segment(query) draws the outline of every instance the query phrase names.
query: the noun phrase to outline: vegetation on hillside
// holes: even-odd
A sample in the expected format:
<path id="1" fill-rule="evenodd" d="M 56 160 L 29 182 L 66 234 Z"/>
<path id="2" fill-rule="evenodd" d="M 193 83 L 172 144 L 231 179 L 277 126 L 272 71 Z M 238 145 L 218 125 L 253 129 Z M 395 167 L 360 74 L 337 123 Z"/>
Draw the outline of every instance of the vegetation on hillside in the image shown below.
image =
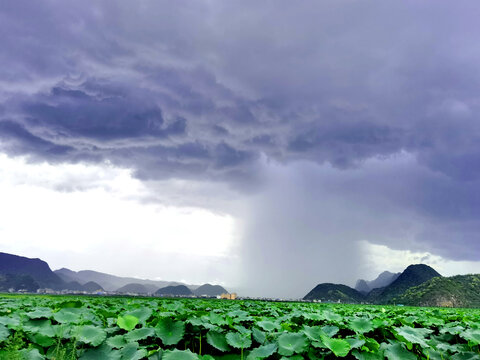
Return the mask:
<path id="1" fill-rule="evenodd" d="M 421 284 L 435 277 L 440 277 L 441 275 L 431 267 L 423 264 L 409 265 L 398 277 L 398 278 L 389 285 L 374 292 L 369 293 L 367 297 L 368 302 L 372 303 L 383 304 L 391 303 L 394 298 L 404 293 L 407 289 Z"/>
<path id="2" fill-rule="evenodd" d="M 29 275 L 40 287 L 56 289 L 62 288 L 66 283 L 54 273 L 52 271 L 46 262 L 39 259 L 32 259 L 20 256 L 0 252 L 0 274 L 21 275 Z"/>
<path id="3" fill-rule="evenodd" d="M 0 291 L 8 291 L 12 289 L 16 291 L 24 290 L 30 292 L 35 292 L 39 287 L 38 283 L 29 275 L 17 274 L 0 274 Z"/>
<path id="4" fill-rule="evenodd" d="M 433 278 L 441 277 L 441 275 L 432 268 L 426 265 L 420 264 L 408 266 L 400 275 L 396 274 L 384 272 L 382 277 L 376 278 L 386 282 L 386 277 L 394 280 L 388 285 L 381 288 L 376 288 L 367 293 L 358 291 L 345 285 L 338 284 L 324 283 L 318 285 L 307 294 L 304 298 L 306 300 L 318 300 L 324 302 L 361 303 L 386 304 L 393 303 L 395 299 L 412 287 L 420 285 Z M 357 281 L 357 288 L 359 284 Z"/>
<path id="5" fill-rule="evenodd" d="M 451 277 L 436 277 L 418 286 L 413 287 L 409 289 L 403 294 L 395 298 L 393 302 L 400 303 L 407 305 L 429 306 L 464 307 L 480 307 L 480 275 L 476 275 L 459 275 Z"/>
<path id="6" fill-rule="evenodd" d="M 210 296 L 215 296 L 220 295 L 224 293 L 228 293 L 226 289 L 219 285 L 218 285 L 205 284 L 200 286 L 192 292 L 197 296 L 205 296 L 203 295 Z"/>
<path id="7" fill-rule="evenodd" d="M 193 293 L 189 288 L 184 285 L 178 285 L 176 286 L 169 286 L 158 289 L 155 293 L 156 295 L 165 296 L 189 296 L 193 295 Z"/>
<path id="8" fill-rule="evenodd" d="M 307 294 L 304 298 L 304 300 L 319 300 L 323 302 L 331 302 L 354 303 L 360 303 L 365 301 L 365 296 L 361 293 L 354 289 L 342 284 L 323 283 L 318 285 Z"/>

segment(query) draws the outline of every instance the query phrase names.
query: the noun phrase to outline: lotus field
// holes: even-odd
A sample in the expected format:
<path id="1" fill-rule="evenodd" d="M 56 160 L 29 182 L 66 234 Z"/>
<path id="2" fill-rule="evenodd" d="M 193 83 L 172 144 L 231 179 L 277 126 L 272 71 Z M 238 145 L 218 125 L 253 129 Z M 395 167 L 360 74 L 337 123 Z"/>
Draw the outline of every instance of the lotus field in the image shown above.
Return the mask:
<path id="1" fill-rule="evenodd" d="M 375 359 L 405 360 L 414 359 L 480 359 L 480 310 L 366 306 L 308 303 L 278 303 L 274 302 L 151 298 L 12 296 L 0 296 L 0 359 L 162 359 L 166 360 L 223 359 Z"/>

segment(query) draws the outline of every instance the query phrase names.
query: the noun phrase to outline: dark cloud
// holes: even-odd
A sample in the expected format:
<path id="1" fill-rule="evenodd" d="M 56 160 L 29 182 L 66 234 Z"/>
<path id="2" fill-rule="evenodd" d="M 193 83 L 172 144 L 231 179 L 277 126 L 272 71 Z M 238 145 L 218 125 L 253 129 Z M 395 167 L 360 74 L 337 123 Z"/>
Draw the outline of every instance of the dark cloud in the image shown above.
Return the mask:
<path id="1" fill-rule="evenodd" d="M 211 128 L 214 135 L 224 136 L 229 135 L 229 133 L 227 129 L 219 125 L 214 124 Z"/>
<path id="2" fill-rule="evenodd" d="M 226 141 L 238 154 L 227 158 L 238 165 L 255 160 L 255 155 L 242 162 L 239 155 L 259 150 L 276 159 L 308 159 L 318 162 L 329 162 L 342 168 L 351 167 L 370 157 L 391 155 L 403 150 L 417 154 L 426 166 L 462 178 L 476 176 L 470 165 L 476 156 L 476 150 L 467 145 L 447 147 L 452 141 L 441 137 L 451 133 L 447 127 L 460 127 L 457 143 L 464 143 L 479 126 L 471 120 L 478 106 L 471 94 L 478 90 L 478 81 L 473 75 L 478 54 L 470 49 L 476 40 L 472 33 L 474 8 L 469 12 L 440 2 L 434 9 L 411 2 L 393 5 L 353 4 L 347 1 L 320 5 L 311 3 L 293 8 L 285 2 L 264 23 L 259 20 L 272 9 L 266 4 L 254 8 L 239 3 L 192 6 L 162 3 L 139 6 L 123 2 L 109 2 L 89 8 L 76 3 L 71 9 L 53 2 L 27 9 L 22 3 L 3 5 L 4 64 L 18 67 L 18 79 L 47 79 L 52 82 L 47 94 L 40 91 L 18 101 L 25 125 L 43 127 L 68 137 L 82 137 L 82 141 L 139 138 L 169 138 L 188 133 L 185 143 L 194 142 L 219 150 Z M 205 169 L 216 168 L 225 161 L 225 151 L 217 151 L 219 157 L 211 157 L 211 166 L 205 165 Z M 27 22 L 26 13 L 34 11 L 44 15 Z M 193 16 L 194 10 L 205 15 L 209 22 Z M 241 5 L 244 15 L 232 16 Z M 402 26 L 407 18 L 411 23 L 409 30 Z M 34 48 L 35 60 L 25 54 Z M 437 122 L 443 122 L 445 129 L 438 129 Z M 280 29 L 280 25 L 290 29 L 287 33 Z M 176 14 L 174 21 L 165 14 Z M 449 25 L 451 30 L 446 32 L 443 25 Z M 462 20 L 452 15 L 466 15 Z"/>
<path id="3" fill-rule="evenodd" d="M 480 125 L 478 121 L 480 82 L 478 41 L 480 8 L 474 0 L 461 3 L 404 1 L 396 3 L 337 1 L 292 3 L 287 1 L 272 2 L 147 2 L 108 1 L 87 6 L 80 2 L 68 3 L 53 0 L 34 3 L 20 1 L 0 4 L 0 117 L 1 149 L 15 155 L 28 153 L 34 159 L 52 161 L 108 161 L 131 168 L 141 180 L 184 178 L 225 182 L 247 192 L 260 186 L 268 163 L 291 164 L 307 161 L 341 170 L 335 177 L 337 200 L 329 199 L 332 206 L 346 207 L 357 198 L 356 192 L 370 194 L 357 200 L 381 212 L 394 211 L 400 220 L 416 216 L 426 221 L 416 240 L 423 247 L 453 258 L 473 258 L 465 248 L 478 243 L 479 186 L 480 176 Z M 373 168 L 359 180 L 354 176 L 370 161 L 379 159 L 399 166 L 395 177 Z M 386 230 L 374 241 L 395 247 Z M 396 158 L 407 153 L 410 166 L 397 165 Z M 308 228 L 315 224 L 313 212 L 306 212 Z M 370 233 L 362 226 L 350 239 Z M 317 190 L 311 185 L 312 200 Z M 317 211 L 317 205 L 311 204 L 310 211 Z"/>
<path id="4" fill-rule="evenodd" d="M 324 123 L 320 122 L 295 135 L 288 145 L 288 149 L 294 153 L 306 153 L 306 156 L 318 161 L 322 159 L 331 163 L 339 167 L 346 167 L 354 165 L 358 160 L 365 159 L 376 156 L 384 156 L 393 154 L 398 152 L 404 148 L 405 137 L 402 130 L 396 128 L 364 121 L 348 122 L 341 123 L 335 122 Z"/>
<path id="5" fill-rule="evenodd" d="M 234 166 L 239 165 L 250 160 L 253 156 L 253 154 L 249 152 L 245 151 L 240 151 L 232 147 L 225 143 L 220 143 L 215 148 L 215 166 L 222 168 L 226 166 Z"/>
<path id="6" fill-rule="evenodd" d="M 255 136 L 250 139 L 246 140 L 246 143 L 250 145 L 256 145 L 260 147 L 260 148 L 267 147 L 272 147 L 276 145 L 275 140 L 272 136 L 267 134 L 262 134 L 264 135 L 259 135 Z"/>
<path id="7" fill-rule="evenodd" d="M 109 94 L 89 95 L 82 91 L 66 89 L 55 87 L 48 96 L 37 98 L 35 102 L 24 104 L 22 108 L 27 124 L 33 127 L 46 128 L 53 132 L 53 136 L 74 137 L 84 137 L 102 141 L 143 137 L 152 137 L 159 138 L 184 134 L 186 129 L 186 120 L 181 118 L 176 120 L 169 124 L 165 124 L 161 110 L 153 104 L 143 104 L 141 99 L 133 99 L 126 96 L 109 96 Z"/>
<path id="8" fill-rule="evenodd" d="M 304 161 L 287 165 L 275 165 L 266 169 L 269 188 L 249 198 L 247 208 L 241 215 L 243 223 L 241 258 L 245 260 L 243 274 L 245 287 L 258 296 L 267 293 L 272 296 L 301 297 L 318 282 L 335 282 L 353 285 L 366 266 L 372 265 L 360 241 L 387 246 L 391 249 L 433 253 L 449 259 L 478 261 L 480 250 L 478 215 L 480 211 L 480 197 L 476 195 L 480 182 L 458 182 L 441 173 L 435 173 L 419 165 L 413 156 L 404 153 L 386 161 L 379 159 L 371 159 L 355 169 L 346 170 Z"/>
<path id="9" fill-rule="evenodd" d="M 40 137 L 36 136 L 31 133 L 18 123 L 6 120 L 7 121 L 0 121 L 0 138 L 6 150 L 15 155 L 29 155 L 33 154 L 34 157 L 41 159 L 46 158 L 62 160 L 70 160 L 68 156 L 74 149 L 68 146 L 57 145 L 51 142 L 45 140 Z"/>

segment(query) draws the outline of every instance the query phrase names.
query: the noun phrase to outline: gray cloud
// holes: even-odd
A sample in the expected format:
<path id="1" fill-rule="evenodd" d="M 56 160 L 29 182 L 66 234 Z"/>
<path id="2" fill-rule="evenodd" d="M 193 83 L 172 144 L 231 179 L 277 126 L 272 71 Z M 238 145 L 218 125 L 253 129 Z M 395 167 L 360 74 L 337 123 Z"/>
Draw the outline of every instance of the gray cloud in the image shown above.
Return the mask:
<path id="1" fill-rule="evenodd" d="M 68 153 L 74 149 L 67 146 L 58 145 L 32 134 L 24 127 L 16 122 L 10 121 L 0 121 L 0 137 L 6 150 L 15 155 L 33 154 L 38 157 L 59 158 L 68 159 Z"/>
<path id="2" fill-rule="evenodd" d="M 347 170 L 305 161 L 284 165 L 267 165 L 265 170 L 269 188 L 251 197 L 240 217 L 244 220 L 242 236 L 244 240 L 241 256 L 244 261 L 243 284 L 257 295 L 301 297 L 318 282 L 335 282 L 353 285 L 370 264 L 361 242 L 385 245 L 392 249 L 434 253 L 448 259 L 478 261 L 480 243 L 477 239 L 479 226 L 476 216 L 480 211 L 480 199 L 474 194 L 479 182 L 466 184 L 454 181 L 444 174 L 432 172 L 418 164 L 413 156 L 405 153 L 385 160 L 371 159 L 358 168 Z"/>
<path id="3" fill-rule="evenodd" d="M 142 137 L 164 137 L 185 134 L 186 120 L 181 118 L 177 119 L 170 124 L 165 125 L 161 110 L 153 105 L 143 104 L 141 99 L 130 99 L 124 96 L 109 96 L 101 93 L 102 99 L 78 90 L 71 90 L 54 87 L 46 99 L 37 99 L 37 102 L 23 105 L 23 110 L 26 116 L 26 121 L 31 127 L 46 128 L 53 132 L 52 137 L 59 137 L 89 138 L 102 141 Z"/>
<path id="4" fill-rule="evenodd" d="M 135 170 L 135 175 L 146 182 L 175 177 L 228 183 L 246 196 L 258 196 L 268 216 L 264 226 L 274 226 L 273 208 L 284 206 L 271 189 L 276 182 L 265 169 L 266 160 L 298 170 L 294 164 L 310 161 L 321 168 L 335 168 L 335 175 L 319 176 L 318 182 L 335 188 L 327 203 L 347 215 L 352 200 L 381 215 L 391 211 L 388 230 L 366 215 L 361 219 L 377 231 L 339 219 L 342 228 L 350 226 L 359 230 L 343 238 L 337 228 L 329 230 L 328 236 L 346 244 L 360 237 L 391 246 L 429 250 L 450 258 L 474 259 L 477 253 L 465 249 L 478 246 L 478 230 L 480 165 L 479 76 L 480 53 L 477 44 L 479 6 L 474 0 L 461 3 L 404 1 L 396 3 L 337 1 L 292 3 L 287 1 L 272 2 L 148 2 L 107 1 L 89 6 L 52 0 L 40 3 L 17 1 L 0 4 L 0 101 L 0 149 L 14 155 L 29 154 L 34 159 L 55 162 L 106 161 Z M 285 187 L 305 203 L 305 232 L 292 223 L 284 232 L 294 231 L 306 240 L 284 238 L 283 248 L 305 252 L 316 243 L 315 213 L 323 210 L 323 192 L 317 195 L 315 187 L 309 183 L 309 197 L 303 193 L 301 180 L 297 179 Z M 402 233 L 400 225 L 415 218 L 415 243 L 398 242 L 394 232 Z M 264 235 L 265 227 L 252 220 L 245 230 L 247 239 Z M 374 158 L 396 165 L 393 172 L 381 171 L 367 163 Z M 302 207 L 301 202 L 278 215 L 287 219 Z M 398 154 L 410 154 L 408 166 L 396 162 Z M 258 241 L 262 255 L 274 244 Z M 355 252 L 350 249 L 348 261 L 355 265 Z M 247 240 L 246 253 L 255 247 Z"/>

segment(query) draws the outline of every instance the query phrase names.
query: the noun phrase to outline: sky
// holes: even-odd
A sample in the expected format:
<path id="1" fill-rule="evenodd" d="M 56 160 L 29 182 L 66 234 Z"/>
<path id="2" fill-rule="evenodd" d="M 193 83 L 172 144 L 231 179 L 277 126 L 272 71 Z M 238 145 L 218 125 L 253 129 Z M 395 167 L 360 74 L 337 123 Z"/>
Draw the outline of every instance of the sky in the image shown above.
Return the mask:
<path id="1" fill-rule="evenodd" d="M 122 1 L 17 1 L 1 2 L 0 6 L 0 251 L 46 260 L 52 268 L 89 269 L 125 276 L 178 281 L 191 284 L 218 283 L 242 295 L 299 298 L 321 281 L 354 285 L 358 278 L 372 279 L 384 270 L 401 271 L 411 263 L 427 263 L 444 275 L 480 272 L 480 48 L 478 44 L 480 5 L 477 1 L 362 1 L 350 0 L 300 1 Z"/>

